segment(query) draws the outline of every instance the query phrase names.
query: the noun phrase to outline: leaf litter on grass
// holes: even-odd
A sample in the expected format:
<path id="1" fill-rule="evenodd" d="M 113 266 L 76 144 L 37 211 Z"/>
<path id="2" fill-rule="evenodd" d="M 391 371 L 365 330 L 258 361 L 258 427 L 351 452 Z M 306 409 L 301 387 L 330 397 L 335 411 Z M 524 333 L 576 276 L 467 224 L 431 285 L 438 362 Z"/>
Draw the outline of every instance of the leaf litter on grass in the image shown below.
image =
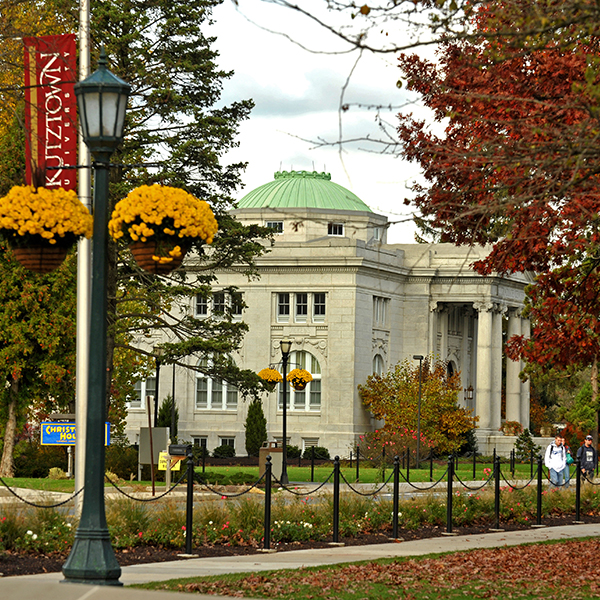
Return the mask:
<path id="1" fill-rule="evenodd" d="M 482 549 L 447 554 L 436 557 L 382 560 L 364 563 L 251 574 L 224 579 L 208 578 L 188 583 L 171 582 L 170 590 L 245 597 L 259 597 L 289 599 L 342 599 L 382 598 L 416 599 L 435 598 L 441 593 L 446 598 L 490 598 L 519 599 L 552 598 L 556 600 L 584 600 L 600 597 L 600 540 L 593 538 L 588 540 Z M 155 586 L 164 589 L 166 585 Z"/>

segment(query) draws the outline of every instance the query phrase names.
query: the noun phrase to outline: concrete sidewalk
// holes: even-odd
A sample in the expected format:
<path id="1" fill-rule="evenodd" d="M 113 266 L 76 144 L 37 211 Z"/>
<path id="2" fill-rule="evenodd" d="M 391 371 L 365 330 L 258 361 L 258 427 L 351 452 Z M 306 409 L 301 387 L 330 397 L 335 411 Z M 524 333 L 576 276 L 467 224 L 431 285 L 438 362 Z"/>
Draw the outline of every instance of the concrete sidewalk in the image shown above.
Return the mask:
<path id="1" fill-rule="evenodd" d="M 468 535 L 447 536 L 406 542 L 393 542 L 375 545 L 337 547 L 333 546 L 328 548 L 212 558 L 182 559 L 172 562 L 146 564 L 123 567 L 120 581 L 125 585 L 153 582 L 179 578 L 307 567 L 392 557 L 418 556 L 431 553 L 508 546 L 551 540 L 564 540 L 588 536 L 600 536 L 600 524 L 579 524 L 548 528 L 534 528 L 526 530 Z M 0 597 L 4 600 L 22 600 L 51 598 L 59 594 L 62 600 L 154 600 L 160 600 L 166 597 L 164 593 L 109 587 L 100 587 L 73 585 L 58 585 L 63 578 L 61 572 L 0 579 Z M 201 595 L 200 599 L 215 598 Z M 173 599 L 173 593 L 169 592 L 169 597 Z"/>

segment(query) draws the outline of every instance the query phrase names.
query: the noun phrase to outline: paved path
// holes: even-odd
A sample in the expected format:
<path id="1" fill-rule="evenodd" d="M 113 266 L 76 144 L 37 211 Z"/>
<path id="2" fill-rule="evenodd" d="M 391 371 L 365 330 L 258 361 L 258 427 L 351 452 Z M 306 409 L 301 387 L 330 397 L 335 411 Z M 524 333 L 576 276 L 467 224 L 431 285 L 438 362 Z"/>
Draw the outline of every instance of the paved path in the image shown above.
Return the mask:
<path id="1" fill-rule="evenodd" d="M 432 553 L 507 546 L 550 540 L 563 540 L 587 536 L 600 536 L 600 524 L 579 524 L 548 528 L 534 528 L 526 530 L 468 535 L 447 536 L 407 542 L 392 542 L 383 544 L 363 546 L 332 547 L 319 549 L 212 558 L 182 559 L 172 562 L 146 564 L 123 567 L 120 581 L 125 585 L 158 581 L 186 577 L 269 570 L 289 569 L 391 557 L 417 556 Z M 0 599 L 5 600 L 35 600 L 59 597 L 66 600 L 175 600 L 173 593 L 150 592 L 125 588 L 83 586 L 79 585 L 60 585 L 62 574 L 53 573 L 0 579 Z M 207 600 L 215 596 L 196 596 L 196 600 Z"/>

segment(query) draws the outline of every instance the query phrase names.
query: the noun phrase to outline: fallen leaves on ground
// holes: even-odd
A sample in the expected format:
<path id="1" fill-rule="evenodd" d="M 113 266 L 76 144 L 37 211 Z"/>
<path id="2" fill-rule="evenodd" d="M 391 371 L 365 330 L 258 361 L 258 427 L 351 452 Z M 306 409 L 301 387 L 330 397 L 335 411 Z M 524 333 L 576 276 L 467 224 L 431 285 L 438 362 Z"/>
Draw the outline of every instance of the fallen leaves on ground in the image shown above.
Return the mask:
<path id="1" fill-rule="evenodd" d="M 591 539 L 584 541 L 568 541 L 559 543 L 482 549 L 449 554 L 435 558 L 398 559 L 392 562 L 382 561 L 319 569 L 302 569 L 249 575 L 232 583 L 217 581 L 202 581 L 178 586 L 179 591 L 235 596 L 281 598 L 330 598 L 351 597 L 352 591 L 360 598 L 369 597 L 369 588 L 383 586 L 390 592 L 400 593 L 400 598 L 410 598 L 417 594 L 427 592 L 436 598 L 436 593 L 467 588 L 472 598 L 520 598 L 543 597 L 579 599 L 600 597 L 600 539 Z"/>

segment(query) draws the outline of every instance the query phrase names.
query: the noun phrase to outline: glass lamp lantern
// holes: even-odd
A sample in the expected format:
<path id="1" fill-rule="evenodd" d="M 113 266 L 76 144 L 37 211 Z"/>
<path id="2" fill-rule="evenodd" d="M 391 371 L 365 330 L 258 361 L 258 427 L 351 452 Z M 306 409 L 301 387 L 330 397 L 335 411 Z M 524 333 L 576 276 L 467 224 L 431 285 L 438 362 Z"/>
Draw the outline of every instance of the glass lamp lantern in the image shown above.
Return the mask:
<path id="1" fill-rule="evenodd" d="M 77 98 L 79 115 L 84 140 L 90 151 L 98 160 L 111 155 L 123 139 L 123 133 L 127 103 L 131 89 L 130 85 L 110 72 L 107 67 L 107 56 L 102 47 L 98 63 L 98 69 L 86 79 L 75 84 L 74 89 Z"/>

